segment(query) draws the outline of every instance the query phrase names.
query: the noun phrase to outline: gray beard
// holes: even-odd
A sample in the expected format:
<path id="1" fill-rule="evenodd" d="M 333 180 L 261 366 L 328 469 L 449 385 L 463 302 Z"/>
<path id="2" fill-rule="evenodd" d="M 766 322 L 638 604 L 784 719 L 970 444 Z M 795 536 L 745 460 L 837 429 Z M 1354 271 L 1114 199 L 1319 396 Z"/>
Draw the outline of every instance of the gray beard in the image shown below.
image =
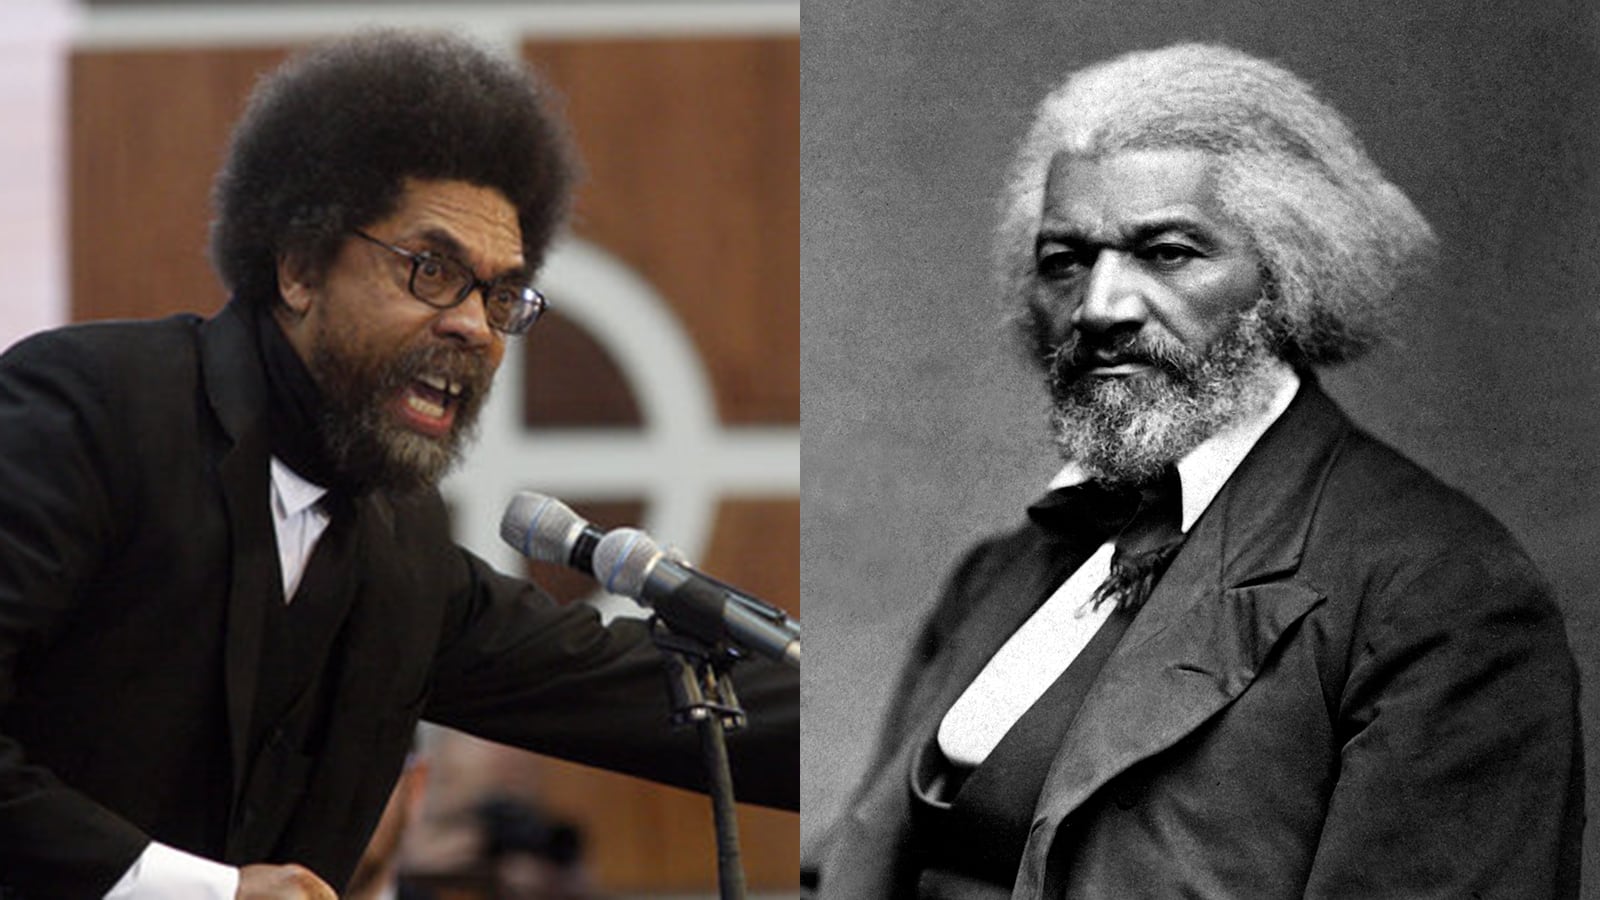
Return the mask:
<path id="1" fill-rule="evenodd" d="M 354 415 L 327 414 L 321 428 L 328 452 L 341 472 L 349 473 L 361 486 L 406 493 L 434 488 L 461 460 L 465 447 L 475 436 L 476 425 L 455 428 L 443 439 L 430 438 L 396 425 L 382 407 L 375 404 L 359 408 Z"/>
<path id="2" fill-rule="evenodd" d="M 1235 326 L 1198 355 L 1174 342 L 1141 343 L 1156 363 L 1152 369 L 1138 376 L 1101 378 L 1068 374 L 1064 358 L 1050 366 L 1051 424 L 1054 442 L 1064 459 L 1079 464 L 1091 479 L 1112 483 L 1139 483 L 1151 479 L 1217 432 L 1266 407 L 1273 393 L 1271 374 L 1278 362 L 1257 312 L 1242 313 Z M 1070 353 L 1070 345 L 1057 351 L 1058 358 Z"/>
<path id="3" fill-rule="evenodd" d="M 327 401 L 320 429 L 325 448 L 339 472 L 357 486 L 405 493 L 431 489 L 461 460 L 465 449 L 476 435 L 477 418 L 493 377 L 478 358 L 433 344 L 414 348 L 393 359 L 379 360 L 366 357 L 325 332 L 313 348 L 310 365 Z M 417 374 L 430 371 L 451 373 L 469 385 L 449 434 L 439 440 L 419 434 L 397 423 L 386 404 Z"/>

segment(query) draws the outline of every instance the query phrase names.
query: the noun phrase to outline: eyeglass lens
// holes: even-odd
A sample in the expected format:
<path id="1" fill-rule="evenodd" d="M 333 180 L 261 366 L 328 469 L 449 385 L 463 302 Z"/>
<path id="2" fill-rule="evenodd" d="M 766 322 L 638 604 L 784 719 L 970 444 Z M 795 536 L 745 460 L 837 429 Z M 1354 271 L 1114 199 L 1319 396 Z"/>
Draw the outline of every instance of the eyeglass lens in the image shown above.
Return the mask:
<path id="1" fill-rule="evenodd" d="M 477 287 L 484 287 L 486 316 L 490 325 L 499 330 L 514 334 L 524 332 L 543 310 L 543 297 L 530 287 L 511 283 L 482 283 L 462 264 L 454 260 L 425 253 L 413 257 L 413 271 L 410 288 L 413 294 L 431 305 L 445 308 L 461 302 Z"/>

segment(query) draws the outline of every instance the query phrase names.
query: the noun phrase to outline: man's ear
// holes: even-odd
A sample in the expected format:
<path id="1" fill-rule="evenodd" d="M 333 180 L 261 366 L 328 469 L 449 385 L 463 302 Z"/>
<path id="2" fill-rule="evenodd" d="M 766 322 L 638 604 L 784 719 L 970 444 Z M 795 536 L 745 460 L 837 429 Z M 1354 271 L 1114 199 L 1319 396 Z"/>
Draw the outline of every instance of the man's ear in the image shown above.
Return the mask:
<path id="1" fill-rule="evenodd" d="M 310 276 L 309 267 L 302 259 L 289 253 L 278 256 L 276 269 L 279 292 L 284 304 L 298 317 L 303 317 L 309 310 L 315 296 L 316 280 Z"/>

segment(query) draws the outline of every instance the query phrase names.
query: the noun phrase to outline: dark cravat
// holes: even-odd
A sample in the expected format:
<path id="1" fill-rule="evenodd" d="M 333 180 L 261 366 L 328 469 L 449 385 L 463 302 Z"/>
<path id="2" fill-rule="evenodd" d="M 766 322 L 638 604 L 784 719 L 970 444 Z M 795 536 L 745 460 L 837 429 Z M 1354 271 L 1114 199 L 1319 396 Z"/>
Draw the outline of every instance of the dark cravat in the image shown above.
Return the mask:
<path id="1" fill-rule="evenodd" d="M 1138 610 L 1182 543 L 1181 520 L 1181 488 L 1176 467 L 1168 465 L 1158 477 L 1139 485 L 1107 485 L 1095 481 L 1053 490 L 1027 511 L 1042 528 L 1092 547 L 1113 538 L 1116 546 L 1109 575 L 1091 597 L 1096 607 L 1107 601 L 1130 613 Z"/>
<path id="2" fill-rule="evenodd" d="M 1142 494 L 1138 486 L 1089 481 L 1052 490 L 1027 509 L 1028 516 L 1043 529 L 1060 537 L 1091 544 L 1096 546 L 1120 532 L 1131 520 L 1139 508 Z"/>
<path id="3" fill-rule="evenodd" d="M 1169 465 L 1159 478 L 1142 488 L 1139 507 L 1129 522 L 1118 535 L 1109 575 L 1094 593 L 1092 599 L 1095 606 L 1108 601 L 1127 612 L 1136 612 L 1148 598 L 1152 589 L 1180 548 L 1183 540 L 1181 529 L 1181 489 L 1176 468 Z"/>

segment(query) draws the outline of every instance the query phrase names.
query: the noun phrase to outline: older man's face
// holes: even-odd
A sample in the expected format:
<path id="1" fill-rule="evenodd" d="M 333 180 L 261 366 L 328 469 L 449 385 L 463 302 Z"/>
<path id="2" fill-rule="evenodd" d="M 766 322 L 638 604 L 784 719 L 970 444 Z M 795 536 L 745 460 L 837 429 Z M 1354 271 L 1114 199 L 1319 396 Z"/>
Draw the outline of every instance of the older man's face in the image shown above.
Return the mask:
<path id="1" fill-rule="evenodd" d="M 351 235 L 322 281 L 309 285 L 280 269 L 280 286 L 287 305 L 279 320 L 321 386 L 330 412 L 323 435 L 340 464 L 353 475 L 374 484 L 403 489 L 432 485 L 458 457 L 504 352 L 504 336 L 488 326 L 482 295 L 476 291 L 451 309 L 439 310 L 412 296 L 408 288 L 413 263 L 402 255 Z M 414 253 L 424 252 L 457 260 L 485 280 L 523 272 L 521 234 L 514 206 L 497 190 L 457 181 L 409 180 L 396 212 L 362 230 L 376 239 Z"/>
<path id="2" fill-rule="evenodd" d="M 1034 342 L 1049 373 L 1058 443 L 1066 455 L 1085 464 L 1093 474 L 1113 480 L 1138 480 L 1175 460 L 1259 401 L 1260 372 L 1273 360 L 1254 314 L 1263 294 L 1262 270 L 1245 234 L 1223 217 L 1213 190 L 1213 156 L 1196 150 L 1145 150 L 1100 157 L 1058 155 L 1049 170 L 1036 249 L 1037 288 L 1030 313 Z"/>

